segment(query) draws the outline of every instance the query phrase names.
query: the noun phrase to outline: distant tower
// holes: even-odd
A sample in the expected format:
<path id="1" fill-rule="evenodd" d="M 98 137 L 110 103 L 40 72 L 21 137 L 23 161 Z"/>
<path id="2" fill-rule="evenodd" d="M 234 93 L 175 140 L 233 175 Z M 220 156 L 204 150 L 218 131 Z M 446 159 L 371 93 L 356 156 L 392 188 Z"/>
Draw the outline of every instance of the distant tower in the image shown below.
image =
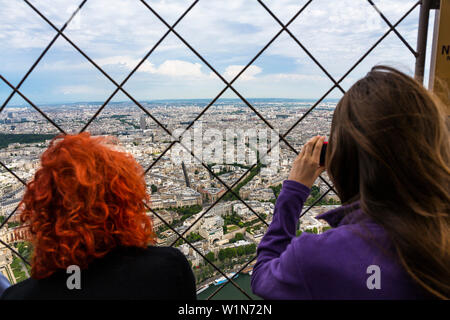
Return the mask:
<path id="1" fill-rule="evenodd" d="M 140 120 L 140 127 L 142 130 L 146 129 L 147 125 L 146 121 L 146 117 L 143 115 L 141 115 Z"/>
<path id="2" fill-rule="evenodd" d="M 186 168 L 185 163 L 184 165 L 184 161 L 182 161 L 182 168 L 184 175 L 186 183 L 186 185 L 189 189 L 190 187 L 190 183 Z"/>

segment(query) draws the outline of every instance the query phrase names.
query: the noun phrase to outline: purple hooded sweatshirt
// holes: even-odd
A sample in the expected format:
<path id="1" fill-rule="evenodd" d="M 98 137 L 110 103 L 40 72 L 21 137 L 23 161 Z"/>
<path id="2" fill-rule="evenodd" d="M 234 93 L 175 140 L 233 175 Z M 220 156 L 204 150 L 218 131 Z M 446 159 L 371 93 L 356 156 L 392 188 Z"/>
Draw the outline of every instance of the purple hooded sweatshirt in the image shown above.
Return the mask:
<path id="1" fill-rule="evenodd" d="M 414 282 L 397 260 L 394 249 L 385 230 L 362 212 L 357 202 L 331 210 L 317 217 L 328 222 L 332 228 L 321 234 L 303 233 L 296 238 L 296 226 L 304 203 L 311 190 L 303 184 L 290 180 L 285 180 L 275 206 L 273 220 L 257 249 L 257 262 L 254 267 L 251 282 L 253 292 L 264 299 L 428 299 L 432 297 Z"/>

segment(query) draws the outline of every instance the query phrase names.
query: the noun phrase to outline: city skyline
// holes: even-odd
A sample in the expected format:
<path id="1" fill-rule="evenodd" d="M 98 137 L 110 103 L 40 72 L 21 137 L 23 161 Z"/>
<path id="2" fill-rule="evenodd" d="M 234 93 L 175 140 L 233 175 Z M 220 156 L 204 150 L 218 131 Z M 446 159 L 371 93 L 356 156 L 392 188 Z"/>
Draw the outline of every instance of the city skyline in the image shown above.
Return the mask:
<path id="1" fill-rule="evenodd" d="M 165 103 L 175 103 L 179 104 L 186 103 L 202 103 L 209 104 L 212 99 L 204 98 L 197 98 L 187 99 L 180 98 L 176 99 L 165 99 L 145 100 L 137 101 L 140 103 L 156 104 Z M 63 102 L 47 103 L 35 104 L 36 106 L 43 107 L 61 107 L 73 105 L 82 105 L 87 104 L 92 106 L 104 104 L 105 101 L 75 101 L 73 102 Z M 256 102 L 261 101 L 265 102 L 272 101 L 279 102 L 283 101 L 290 102 L 316 102 L 321 98 L 310 98 L 306 99 L 298 98 L 251 98 L 246 98 L 247 101 L 252 102 Z M 236 102 L 244 104 L 241 98 L 219 98 L 214 104 L 225 102 Z M 14 104 L 8 103 L 7 108 L 21 108 L 25 107 L 29 108 L 33 108 L 30 104 L 23 100 L 23 104 Z M 120 105 L 133 104 L 134 102 L 124 100 L 120 101 L 109 102 L 108 105 Z M 327 103 L 335 103 L 340 100 L 337 98 L 325 98 L 320 102 Z M 183 105 L 179 106 L 183 108 Z"/>

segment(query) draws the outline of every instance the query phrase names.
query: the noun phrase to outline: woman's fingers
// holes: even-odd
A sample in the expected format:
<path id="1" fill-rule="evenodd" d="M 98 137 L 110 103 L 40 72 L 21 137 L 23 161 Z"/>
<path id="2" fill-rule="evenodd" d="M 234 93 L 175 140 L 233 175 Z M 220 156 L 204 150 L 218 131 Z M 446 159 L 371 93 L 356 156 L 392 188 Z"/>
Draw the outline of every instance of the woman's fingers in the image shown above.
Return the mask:
<path id="1" fill-rule="evenodd" d="M 323 173 L 326 169 L 325 166 L 320 166 L 319 168 L 318 166 L 316 173 L 317 177 Z"/>
<path id="2" fill-rule="evenodd" d="M 323 143 L 324 138 L 317 136 L 312 138 L 304 145 L 300 154 L 298 155 L 293 164 L 288 178 L 289 180 L 293 180 L 299 182 L 303 184 L 309 188 L 311 188 L 314 182 L 317 178 L 320 173 L 324 171 L 324 167 L 319 166 L 320 157 L 320 153 Z"/>
<path id="3" fill-rule="evenodd" d="M 297 158 L 310 157 L 311 157 L 313 161 L 319 163 L 320 159 L 320 154 L 323 144 L 323 142 L 325 138 L 320 136 L 315 136 L 307 141 L 307 142 L 303 147 Z"/>
<path id="4" fill-rule="evenodd" d="M 304 151 L 303 155 L 310 156 L 312 153 L 313 147 L 315 142 L 317 138 L 317 136 L 312 138 L 303 146 Z"/>
<path id="5" fill-rule="evenodd" d="M 303 145 L 303 146 L 300 153 L 298 154 L 297 158 L 303 157 L 305 153 L 306 145 L 307 144 Z"/>

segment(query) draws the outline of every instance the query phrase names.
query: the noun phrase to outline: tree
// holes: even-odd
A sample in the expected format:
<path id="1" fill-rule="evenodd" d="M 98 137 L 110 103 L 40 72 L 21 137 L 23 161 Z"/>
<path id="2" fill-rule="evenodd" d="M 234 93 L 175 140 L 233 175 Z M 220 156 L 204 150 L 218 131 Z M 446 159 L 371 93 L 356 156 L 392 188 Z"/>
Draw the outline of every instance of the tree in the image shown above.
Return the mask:
<path id="1" fill-rule="evenodd" d="M 234 212 L 230 215 L 226 215 L 224 218 L 224 225 L 237 225 L 241 222 L 241 218 Z"/>
<path id="2" fill-rule="evenodd" d="M 8 147 L 9 144 L 16 143 L 35 143 L 44 142 L 51 139 L 56 135 L 53 134 L 0 134 L 0 149 L 3 148 Z M 19 148 L 21 147 L 17 147 L 17 149 Z"/>
<path id="3" fill-rule="evenodd" d="M 234 238 L 236 241 L 243 240 L 244 240 L 244 235 L 241 233 L 236 233 Z"/>
<path id="4" fill-rule="evenodd" d="M 191 215 L 199 213 L 202 209 L 202 206 L 200 205 L 193 205 L 191 206 L 184 207 L 178 208 L 174 208 L 173 210 L 182 215 L 187 215 L 191 216 Z"/>
<path id="5" fill-rule="evenodd" d="M 246 245 L 245 248 L 245 254 L 251 254 L 256 252 L 256 244 L 252 243 L 253 244 Z"/>
<path id="6" fill-rule="evenodd" d="M 7 225 L 8 223 L 8 228 L 14 228 L 19 226 L 20 224 L 20 222 L 8 222 Z"/>
<path id="7" fill-rule="evenodd" d="M 33 248 L 30 242 L 20 242 L 18 243 L 17 243 L 16 247 L 18 250 L 19 254 L 27 260 L 30 258 Z"/>
<path id="8" fill-rule="evenodd" d="M 278 199 L 278 196 L 281 190 L 282 186 L 282 184 L 280 184 L 276 186 L 270 186 L 270 187 L 274 193 L 276 199 L 277 197 Z"/>
<path id="9" fill-rule="evenodd" d="M 259 162 L 259 157 L 257 157 L 258 161 L 257 165 L 253 168 L 250 171 L 247 177 L 232 190 L 236 193 L 235 194 L 239 194 L 239 190 L 249 182 L 253 179 L 253 177 L 259 173 L 263 164 Z M 229 192 L 221 199 L 224 201 L 229 201 L 238 200 L 237 198 L 233 193 Z"/>
<path id="10" fill-rule="evenodd" d="M 204 256 L 210 261 L 214 261 L 216 260 L 215 256 L 213 252 L 209 252 Z"/>
<path id="11" fill-rule="evenodd" d="M 174 245 L 176 247 L 180 246 L 180 245 L 184 244 L 184 240 L 182 239 L 178 239 Z"/>
<path id="12" fill-rule="evenodd" d="M 191 243 L 198 241 L 203 240 L 203 238 L 200 234 L 193 232 L 191 233 L 187 236 L 186 235 L 186 240 Z"/>
<path id="13" fill-rule="evenodd" d="M 226 257 L 226 253 L 224 249 L 220 249 L 222 250 L 219 250 L 218 257 L 220 261 L 224 261 Z"/>
<path id="14" fill-rule="evenodd" d="M 320 197 L 320 188 L 315 185 L 314 184 L 311 188 L 311 194 L 314 198 L 318 198 L 319 195 Z"/>
<path id="15" fill-rule="evenodd" d="M 244 255 L 246 251 L 244 246 L 240 246 L 238 247 L 237 248 L 237 255 L 240 256 Z"/>
<path id="16" fill-rule="evenodd" d="M 151 192 L 152 194 L 157 192 L 158 189 L 156 185 L 152 184 L 151 187 Z"/>

